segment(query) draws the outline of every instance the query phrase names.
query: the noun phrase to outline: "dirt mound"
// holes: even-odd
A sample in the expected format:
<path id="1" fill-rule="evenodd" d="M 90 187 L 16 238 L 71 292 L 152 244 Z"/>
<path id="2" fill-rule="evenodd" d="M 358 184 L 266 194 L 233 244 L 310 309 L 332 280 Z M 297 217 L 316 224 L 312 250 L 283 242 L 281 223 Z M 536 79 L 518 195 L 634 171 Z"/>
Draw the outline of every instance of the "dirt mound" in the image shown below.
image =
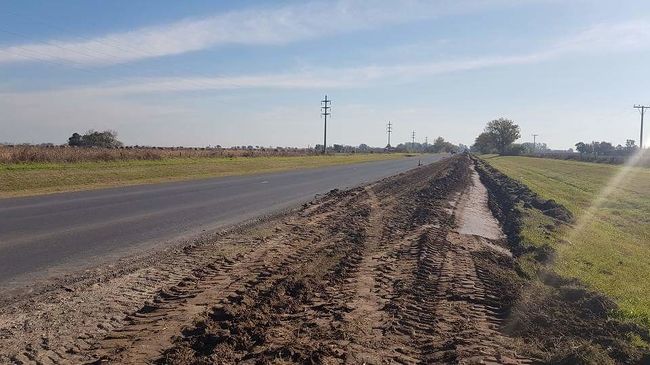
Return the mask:
<path id="1" fill-rule="evenodd" d="M 512 270 L 512 259 L 497 257 L 472 237 L 452 233 L 453 217 L 448 211 L 450 194 L 463 190 L 469 179 L 469 158 L 459 157 L 440 164 L 428 166 L 378 182 L 361 190 L 345 193 L 333 192 L 311 206 L 306 206 L 301 215 L 305 220 L 294 225 L 288 239 L 308 233 L 315 238 L 300 254 L 301 260 L 282 263 L 280 270 L 272 271 L 252 282 L 235 296 L 226 298 L 192 328 L 186 330 L 158 362 L 174 364 L 203 363 L 380 363 L 393 362 L 407 364 L 446 362 L 463 362 L 528 363 L 499 331 L 503 315 L 517 290 L 505 284 L 501 275 L 516 276 Z"/>
<path id="2" fill-rule="evenodd" d="M 630 344 L 630 337 L 635 336 L 646 341 L 650 340 L 649 332 L 633 324 L 624 323 L 612 317 L 618 308 L 612 300 L 587 288 L 575 279 L 565 279 L 551 272 L 547 267 L 554 257 L 554 250 L 548 245 L 538 247 L 528 246 L 521 237 L 521 207 L 537 209 L 556 219 L 559 224 L 572 222 L 573 218 L 569 211 L 552 200 L 543 200 L 525 186 L 499 172 L 479 159 L 474 159 L 476 167 L 489 192 L 489 205 L 497 218 L 501 221 L 516 259 L 525 254 L 537 260 L 540 269 L 536 277 L 530 277 L 520 271 L 521 278 L 515 280 L 520 286 L 518 297 L 512 303 L 510 315 L 503 330 L 511 336 L 525 339 L 531 353 L 549 363 L 574 364 L 643 363 L 648 360 L 648 353 Z M 546 227 L 553 230 L 557 227 Z"/>
<path id="3" fill-rule="evenodd" d="M 413 271 L 418 271 L 414 249 L 429 237 L 440 237 L 426 233 L 447 224 L 448 217 L 440 212 L 447 195 L 454 187 L 462 187 L 467 161 L 457 160 L 423 168 L 385 180 L 359 191 L 333 191 L 303 211 L 304 221 L 294 226 L 288 240 L 307 231 L 317 238 L 301 253 L 299 261 L 285 263 L 281 268 L 254 282 L 237 296 L 227 298 L 193 328 L 186 330 L 174 346 L 166 351 L 159 363 L 230 363 L 237 362 L 268 363 L 280 361 L 295 363 L 379 362 L 383 359 L 392 359 L 405 363 L 417 363 L 424 355 L 420 345 L 414 346 L 411 339 L 417 333 L 426 338 L 422 318 L 416 321 L 413 299 L 404 302 L 406 297 L 422 297 L 423 293 L 413 293 Z M 413 319 L 404 318 L 408 313 L 413 313 Z M 413 266 L 405 265 L 406 260 L 413 261 Z"/>
<path id="4" fill-rule="evenodd" d="M 457 156 L 355 189 L 330 191 L 292 213 L 264 223 L 171 251 L 141 266 L 91 282 L 38 295 L 0 310 L 0 363 L 48 363 L 275 364 L 486 363 L 497 364 L 566 363 L 617 359 L 638 360 L 621 339 L 627 334 L 619 323 L 603 321 L 612 304 L 574 284 L 549 275 L 548 285 L 518 275 L 518 255 L 512 255 L 501 235 L 486 237 L 474 231 L 462 231 L 458 215 L 470 214 L 467 208 L 478 201 L 485 207 L 485 189 L 480 200 L 469 199 L 468 187 L 475 180 L 468 155 Z M 501 218 L 517 214 L 500 207 Z M 554 209 L 553 202 L 530 202 Z"/>

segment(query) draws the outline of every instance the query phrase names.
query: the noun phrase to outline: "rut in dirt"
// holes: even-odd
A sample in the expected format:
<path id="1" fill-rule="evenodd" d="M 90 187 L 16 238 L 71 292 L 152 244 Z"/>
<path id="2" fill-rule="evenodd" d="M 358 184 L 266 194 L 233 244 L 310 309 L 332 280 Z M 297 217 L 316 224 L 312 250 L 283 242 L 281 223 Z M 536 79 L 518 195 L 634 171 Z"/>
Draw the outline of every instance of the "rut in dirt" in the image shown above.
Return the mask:
<path id="1" fill-rule="evenodd" d="M 156 361 L 160 363 L 186 364 L 193 363 L 356 363 L 488 363 L 525 364 L 531 362 L 518 354 L 514 345 L 499 330 L 505 310 L 500 302 L 503 296 L 494 270 L 509 270 L 507 250 L 503 249 L 499 238 L 489 238 L 458 232 L 457 217 L 469 203 L 463 200 L 475 182 L 468 157 L 460 156 L 437 164 L 427 166 L 350 191 L 335 191 L 309 205 L 278 228 L 265 244 L 279 245 L 276 251 L 264 253 L 264 258 L 242 258 L 241 271 L 236 290 L 228 290 L 211 281 L 212 308 L 193 325 L 186 327 Z M 113 346 L 104 358 L 122 361 L 139 360 L 137 342 L 148 343 L 137 322 L 129 346 Z M 162 319 L 168 310 L 162 304 L 145 315 Z M 504 268 L 495 268 L 501 261 L 505 262 Z"/>
<path id="2" fill-rule="evenodd" d="M 120 286 L 112 289 L 111 296 L 122 294 L 120 312 L 102 309 L 99 318 L 70 316 L 59 327 L 60 338 L 45 345 L 36 336 L 27 349 L 12 358 L 27 363 L 157 363 L 161 364 L 300 363 L 330 364 L 353 363 L 379 364 L 468 363 L 531 364 L 515 342 L 500 331 L 516 292 L 506 278 L 514 274 L 512 259 L 499 228 L 487 209 L 484 190 L 467 156 L 457 156 L 370 184 L 346 191 L 334 190 L 286 216 L 250 231 L 236 232 L 208 244 L 187 247 L 159 265 L 115 279 Z M 80 303 L 98 298 L 94 291 L 111 289 L 111 282 L 72 293 Z M 159 279 L 142 290 L 139 279 L 153 275 Z"/>

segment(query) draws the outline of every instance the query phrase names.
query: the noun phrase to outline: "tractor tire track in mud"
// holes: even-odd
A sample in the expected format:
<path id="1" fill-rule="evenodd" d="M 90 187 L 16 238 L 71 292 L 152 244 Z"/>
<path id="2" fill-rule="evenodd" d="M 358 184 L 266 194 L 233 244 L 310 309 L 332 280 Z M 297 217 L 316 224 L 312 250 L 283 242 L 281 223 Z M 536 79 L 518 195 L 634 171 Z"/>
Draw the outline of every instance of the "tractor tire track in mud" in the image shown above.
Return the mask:
<path id="1" fill-rule="evenodd" d="M 46 346 L 37 338 L 13 339 L 30 343 L 12 356 L 12 362 L 73 363 L 149 363 L 172 364 L 249 363 L 364 363 L 368 364 L 473 363 L 527 364 L 532 362 L 519 354 L 515 343 L 500 332 L 502 318 L 507 314 L 509 294 L 501 279 L 512 273 L 512 260 L 500 237 L 466 228 L 476 221 L 476 205 L 484 205 L 480 182 L 476 179 L 467 156 L 458 156 L 348 191 L 334 190 L 287 216 L 261 225 L 256 232 L 231 233 L 208 244 L 188 247 L 166 262 L 114 279 L 123 283 L 106 300 L 124 301 L 118 313 L 105 306 L 101 319 L 69 317 L 72 321 L 59 330 L 66 336 Z M 155 281 L 142 280 L 144 270 L 163 279 Z M 79 300 L 97 300 L 81 291 Z M 80 330 L 75 337 L 71 331 L 75 324 Z M 102 286 L 82 289 L 86 291 L 100 290 Z"/>

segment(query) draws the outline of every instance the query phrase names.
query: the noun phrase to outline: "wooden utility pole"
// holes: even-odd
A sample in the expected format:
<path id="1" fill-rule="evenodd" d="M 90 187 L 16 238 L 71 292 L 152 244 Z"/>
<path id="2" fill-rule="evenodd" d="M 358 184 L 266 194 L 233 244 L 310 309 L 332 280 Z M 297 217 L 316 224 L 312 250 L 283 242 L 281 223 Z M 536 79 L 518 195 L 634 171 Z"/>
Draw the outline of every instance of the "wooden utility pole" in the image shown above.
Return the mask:
<path id="1" fill-rule="evenodd" d="M 644 115 L 645 109 L 646 109 L 650 108 L 650 106 L 638 105 L 634 105 L 634 108 L 639 109 L 640 109 L 641 117 L 640 137 L 639 142 L 639 146 L 641 150 L 643 147 L 643 133 Z"/>
<path id="2" fill-rule="evenodd" d="M 328 111 L 332 108 L 328 105 L 331 103 L 331 100 L 328 100 L 328 98 L 326 94 L 325 97 L 321 102 L 323 106 L 321 106 L 322 112 L 321 114 L 324 116 L 324 133 L 323 150 L 323 154 L 327 153 L 326 152 L 327 142 L 327 120 L 329 115 L 331 115 L 332 114 Z"/>
<path id="3" fill-rule="evenodd" d="M 388 139 L 387 148 L 391 148 L 390 141 L 392 130 L 392 123 L 389 121 L 387 125 L 387 131 Z"/>
<path id="4" fill-rule="evenodd" d="M 415 149 L 415 131 L 412 131 L 412 151 L 416 150 Z"/>

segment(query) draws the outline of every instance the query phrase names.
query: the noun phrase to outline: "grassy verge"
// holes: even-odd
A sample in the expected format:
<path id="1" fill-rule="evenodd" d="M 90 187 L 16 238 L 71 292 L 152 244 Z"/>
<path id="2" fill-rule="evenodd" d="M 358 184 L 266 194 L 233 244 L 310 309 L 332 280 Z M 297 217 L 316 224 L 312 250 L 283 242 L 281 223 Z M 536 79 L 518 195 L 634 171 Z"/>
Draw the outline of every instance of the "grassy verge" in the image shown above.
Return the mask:
<path id="1" fill-rule="evenodd" d="M 160 160 L 140 160 L 101 162 L 55 163 L 0 164 L 0 198 L 44 194 L 56 192 L 83 190 L 107 187 L 195 179 L 222 176 L 240 175 L 281 171 L 299 168 L 309 168 L 383 160 L 403 158 L 405 154 L 338 154 L 325 156 L 270 157 L 202 158 L 168 158 Z"/>
<path id="2" fill-rule="evenodd" d="M 620 308 L 620 316 L 650 327 L 650 244 L 650 169 L 634 167 L 624 171 L 625 167 L 581 162 L 521 157 L 501 157 L 489 156 L 484 158 L 488 163 L 510 177 L 521 182 L 545 199 L 553 199 L 570 210 L 576 218 L 573 225 L 562 225 L 557 229 L 548 229 L 557 224 L 550 217 L 532 209 L 525 209 L 522 225 L 522 237 L 527 243 L 543 245 L 550 243 L 556 254 L 553 268 L 561 276 L 575 278 L 614 299 Z M 617 185 L 610 184 L 618 175 Z"/>

